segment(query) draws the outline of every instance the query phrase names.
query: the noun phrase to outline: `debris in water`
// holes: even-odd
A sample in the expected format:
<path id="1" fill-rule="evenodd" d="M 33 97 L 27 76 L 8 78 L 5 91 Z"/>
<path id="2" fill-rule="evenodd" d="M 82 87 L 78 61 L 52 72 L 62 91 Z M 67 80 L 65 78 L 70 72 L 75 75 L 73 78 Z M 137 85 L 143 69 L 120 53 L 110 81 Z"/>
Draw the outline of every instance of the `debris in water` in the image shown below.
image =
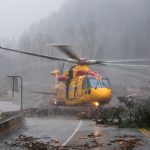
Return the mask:
<path id="1" fill-rule="evenodd" d="M 37 138 L 30 136 L 23 135 L 19 135 L 18 138 L 17 138 L 10 143 L 7 143 L 8 146 L 16 148 L 20 148 L 24 149 L 25 148 L 29 150 L 50 150 L 48 149 L 55 150 L 59 150 L 60 148 L 59 141 L 57 140 L 51 139 L 49 136 L 49 140 L 47 136 L 46 139 L 49 141 L 45 142 L 39 140 L 42 140 L 42 138 Z"/>

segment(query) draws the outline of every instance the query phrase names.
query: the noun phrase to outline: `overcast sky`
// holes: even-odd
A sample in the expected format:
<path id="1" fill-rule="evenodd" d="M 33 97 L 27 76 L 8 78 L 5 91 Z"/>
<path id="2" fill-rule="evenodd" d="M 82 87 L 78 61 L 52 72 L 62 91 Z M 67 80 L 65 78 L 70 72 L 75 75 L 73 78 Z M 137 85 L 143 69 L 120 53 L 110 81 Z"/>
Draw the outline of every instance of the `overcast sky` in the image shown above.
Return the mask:
<path id="1" fill-rule="evenodd" d="M 36 22 L 54 12 L 54 11 L 58 11 L 66 0 L 0 0 L 0 37 L 6 37 L 11 38 L 13 37 L 18 38 L 21 33 L 26 29 L 28 29 L 30 25 L 34 22 Z"/>

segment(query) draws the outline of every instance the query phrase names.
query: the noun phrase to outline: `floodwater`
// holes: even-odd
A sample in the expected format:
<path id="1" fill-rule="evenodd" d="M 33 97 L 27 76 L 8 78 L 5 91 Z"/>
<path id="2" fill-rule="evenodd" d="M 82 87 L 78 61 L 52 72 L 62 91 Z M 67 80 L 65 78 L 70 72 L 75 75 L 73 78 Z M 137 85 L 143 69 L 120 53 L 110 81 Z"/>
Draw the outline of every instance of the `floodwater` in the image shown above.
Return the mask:
<path id="1" fill-rule="evenodd" d="M 147 137 L 143 134 L 137 129 L 129 129 L 113 127 L 101 125 L 96 125 L 94 121 L 88 120 L 78 120 L 75 118 L 70 118 L 60 117 L 56 116 L 58 117 L 44 118 L 26 118 L 25 121 L 25 126 L 21 129 L 10 136 L 1 141 L 0 145 L 0 149 L 12 150 L 25 149 L 23 148 L 19 148 L 10 146 L 14 140 L 15 139 L 17 139 L 19 135 L 23 135 L 27 137 L 31 136 L 35 138 L 37 138 L 44 142 L 45 139 L 48 140 L 54 139 L 58 141 L 61 150 L 63 144 L 63 148 L 70 149 L 76 148 L 83 149 L 101 150 L 114 149 L 125 149 L 129 148 L 141 150 L 149 150 L 150 144 L 150 138 Z"/>

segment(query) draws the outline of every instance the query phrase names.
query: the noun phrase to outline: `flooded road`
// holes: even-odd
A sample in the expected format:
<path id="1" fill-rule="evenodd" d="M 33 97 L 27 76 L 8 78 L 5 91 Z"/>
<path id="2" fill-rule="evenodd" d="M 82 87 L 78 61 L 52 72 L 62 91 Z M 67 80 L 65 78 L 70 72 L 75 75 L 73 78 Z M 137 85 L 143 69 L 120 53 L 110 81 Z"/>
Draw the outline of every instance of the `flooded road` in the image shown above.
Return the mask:
<path id="1" fill-rule="evenodd" d="M 80 149 L 91 149 L 96 150 L 100 149 L 104 150 L 109 149 L 126 149 L 130 147 L 124 147 L 129 145 L 133 149 L 149 150 L 150 144 L 150 139 L 137 129 L 122 129 L 120 128 L 101 125 L 96 125 L 95 122 L 88 120 L 78 120 L 75 118 L 66 118 L 60 117 L 56 116 L 58 117 L 48 118 L 26 118 L 25 121 L 25 126 L 17 132 L 1 141 L 0 145 L 0 149 L 11 150 L 15 150 L 26 149 L 21 147 L 17 147 L 14 143 L 15 139 L 16 139 L 21 135 L 25 137 L 33 137 L 43 142 L 51 141 L 52 139 L 56 141 L 59 146 L 58 150 L 59 149 Z M 12 145 L 13 142 L 13 147 Z"/>

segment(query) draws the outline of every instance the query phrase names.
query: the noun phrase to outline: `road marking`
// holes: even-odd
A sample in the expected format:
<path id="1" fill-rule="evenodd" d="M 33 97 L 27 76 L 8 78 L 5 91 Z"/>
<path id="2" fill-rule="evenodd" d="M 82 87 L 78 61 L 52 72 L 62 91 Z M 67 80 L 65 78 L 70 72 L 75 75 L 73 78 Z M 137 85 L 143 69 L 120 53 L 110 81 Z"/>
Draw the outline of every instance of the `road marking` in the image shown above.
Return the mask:
<path id="1" fill-rule="evenodd" d="M 141 128 L 142 129 L 138 129 L 139 131 L 143 133 L 146 137 L 150 138 L 150 132 L 145 129 Z"/>
<path id="2" fill-rule="evenodd" d="M 82 121 L 81 119 L 77 127 L 67 140 L 61 145 L 64 146 L 72 139 L 79 129 L 82 123 Z"/>

